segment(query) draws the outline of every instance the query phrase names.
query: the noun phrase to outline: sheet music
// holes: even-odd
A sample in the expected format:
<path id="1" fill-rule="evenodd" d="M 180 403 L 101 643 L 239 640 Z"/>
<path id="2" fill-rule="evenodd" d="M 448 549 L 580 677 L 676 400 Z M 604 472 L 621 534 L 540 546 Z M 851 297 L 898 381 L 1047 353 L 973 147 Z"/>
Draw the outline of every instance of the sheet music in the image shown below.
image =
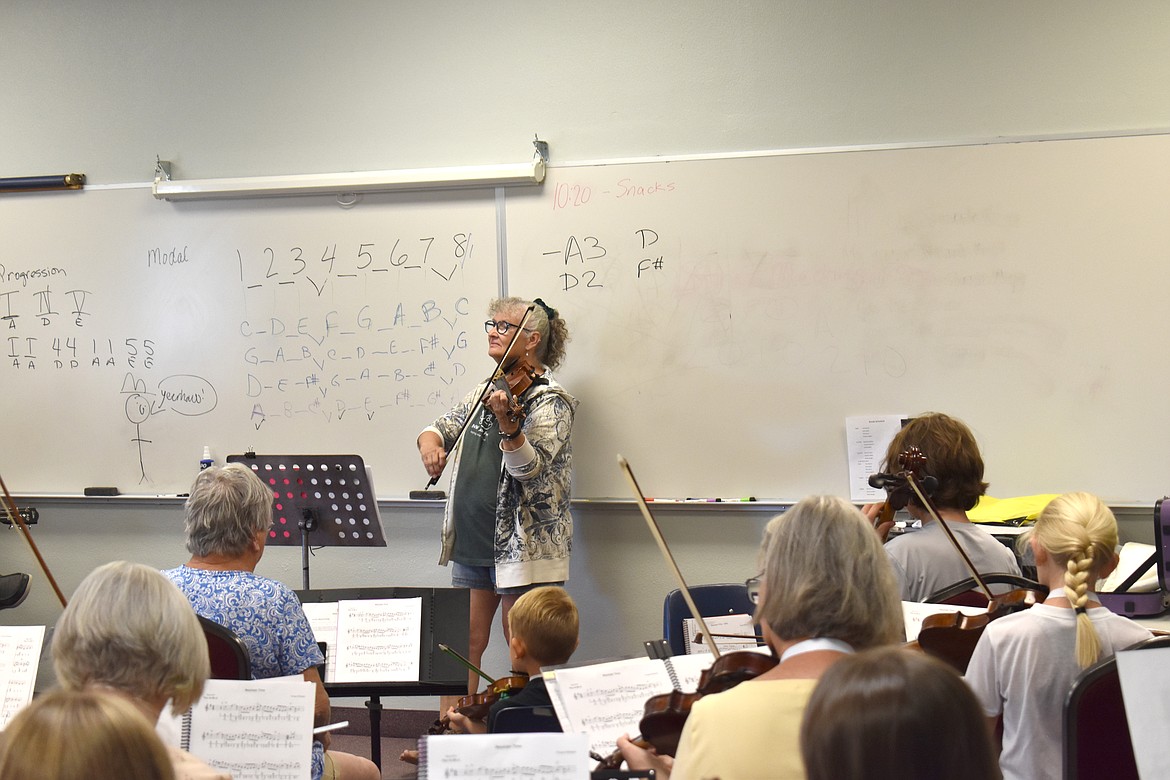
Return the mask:
<path id="1" fill-rule="evenodd" d="M 0 706 L 0 730 L 6 727 L 12 717 L 31 701 L 45 632 L 45 626 L 0 626 L 0 658 L 7 660 L 0 666 L 0 689 L 3 693 L 3 700 Z"/>
<path id="2" fill-rule="evenodd" d="M 337 642 L 335 656 L 337 660 L 334 682 L 386 682 L 419 680 L 420 669 L 422 598 L 392 599 L 349 600 L 338 602 Z"/>
<path id="3" fill-rule="evenodd" d="M 850 494 L 851 500 L 855 502 L 870 502 L 883 501 L 886 496 L 885 491 L 870 487 L 868 483 L 869 476 L 879 472 L 886 451 L 895 434 L 899 431 L 906 415 L 865 415 L 846 417 L 846 425 Z"/>
<path id="4" fill-rule="evenodd" d="M 420 748 L 420 778 L 465 778 L 471 780 L 497 780 L 501 778 L 547 778 L 551 780 L 587 780 L 591 775 L 585 735 L 580 733 L 526 733 L 522 734 L 465 734 L 422 737 Z"/>
<path id="5" fill-rule="evenodd" d="M 309 602 L 301 605 L 317 641 L 326 643 L 326 658 L 325 681 L 335 681 L 337 657 L 337 634 L 339 606 L 339 602 Z"/>
<path id="6" fill-rule="evenodd" d="M 191 710 L 188 750 L 212 766 L 230 772 L 235 780 L 309 780 L 311 773 L 312 734 L 315 685 L 301 679 L 290 680 L 278 679 L 245 681 L 207 680 L 202 698 Z"/>
<path id="7" fill-rule="evenodd" d="M 1170 743 L 1165 738 L 1166 723 L 1170 723 L 1170 646 L 1146 649 L 1123 651 L 1116 654 L 1118 672 L 1138 773 L 1142 780 L 1170 777 Z"/>
<path id="8" fill-rule="evenodd" d="M 554 708 L 567 733 L 584 731 L 588 736 L 589 749 L 605 756 L 614 750 L 617 737 L 625 733 L 632 736 L 638 733 L 646 701 L 652 696 L 669 692 L 675 688 L 665 665 L 661 659 L 636 658 L 586 665 L 560 668 L 553 671 Z M 546 686 L 550 675 L 545 672 Z"/>
<path id="9" fill-rule="evenodd" d="M 924 619 L 930 615 L 943 614 L 952 614 L 956 612 L 960 612 L 966 615 L 977 615 L 987 613 L 987 608 L 962 605 L 936 604 L 901 601 L 905 625 L 906 641 L 913 641 L 918 638 Z"/>
<path id="10" fill-rule="evenodd" d="M 710 668 L 714 660 L 709 652 L 690 655 L 673 656 L 664 660 L 664 664 L 668 665 L 673 671 L 678 684 L 678 689 L 684 692 L 693 692 L 697 690 L 699 681 L 703 672 Z"/>
<path id="11" fill-rule="evenodd" d="M 743 614 L 703 616 L 708 629 L 714 636 L 715 644 L 721 653 L 756 648 L 755 629 L 751 615 Z M 705 639 L 696 642 L 694 638 L 701 631 L 696 618 L 684 618 L 683 627 L 685 641 L 685 653 L 690 654 L 710 654 L 710 649 Z M 750 638 L 742 639 L 720 636 L 719 634 L 738 635 Z"/>

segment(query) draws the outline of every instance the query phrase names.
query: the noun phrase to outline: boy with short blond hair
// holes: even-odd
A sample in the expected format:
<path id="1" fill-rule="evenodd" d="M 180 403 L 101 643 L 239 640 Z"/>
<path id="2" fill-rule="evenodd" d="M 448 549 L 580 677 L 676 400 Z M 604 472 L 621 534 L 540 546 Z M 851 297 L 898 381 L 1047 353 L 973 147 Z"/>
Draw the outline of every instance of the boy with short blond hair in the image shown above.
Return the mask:
<path id="1" fill-rule="evenodd" d="M 529 677 L 528 681 L 518 693 L 498 700 L 491 705 L 486 721 L 472 719 L 452 708 L 446 712 L 450 726 L 457 733 L 496 733 L 495 720 L 500 711 L 514 707 L 551 706 L 551 700 L 541 672 L 542 667 L 567 663 L 579 643 L 579 615 L 575 604 L 567 592 L 560 586 L 540 586 L 526 592 L 519 597 L 509 612 L 509 650 L 513 674 Z M 414 750 L 404 750 L 399 759 L 409 763 L 418 763 L 418 753 Z"/>

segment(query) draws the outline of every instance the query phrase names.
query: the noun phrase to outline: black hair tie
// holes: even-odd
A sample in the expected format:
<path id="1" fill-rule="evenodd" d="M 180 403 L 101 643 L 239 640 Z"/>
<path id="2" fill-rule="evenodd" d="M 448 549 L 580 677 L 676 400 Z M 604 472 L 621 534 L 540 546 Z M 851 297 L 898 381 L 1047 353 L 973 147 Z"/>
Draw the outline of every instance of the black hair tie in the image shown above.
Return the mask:
<path id="1" fill-rule="evenodd" d="M 558 315 L 557 311 L 549 306 L 540 298 L 535 298 L 533 302 L 541 307 L 550 321 L 555 319 Z"/>
<path id="2" fill-rule="evenodd" d="M 1079 615 L 1080 614 L 1087 614 L 1087 607 L 1083 605 L 1075 608 L 1075 612 Z"/>

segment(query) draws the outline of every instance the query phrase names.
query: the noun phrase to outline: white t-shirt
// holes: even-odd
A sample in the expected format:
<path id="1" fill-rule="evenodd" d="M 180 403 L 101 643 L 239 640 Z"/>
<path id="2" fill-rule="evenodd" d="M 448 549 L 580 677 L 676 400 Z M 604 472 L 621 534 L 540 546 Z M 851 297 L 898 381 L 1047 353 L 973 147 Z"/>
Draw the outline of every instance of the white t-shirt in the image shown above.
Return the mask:
<path id="1" fill-rule="evenodd" d="M 923 602 L 934 593 L 972 576 L 963 560 L 937 522 L 932 521 L 924 525 L 922 529 L 906 533 L 889 541 L 885 546 L 900 587 L 902 601 Z M 1005 573 L 1020 576 L 1021 571 L 1014 553 L 985 530 L 968 522 L 946 522 L 980 574 Z M 991 589 L 995 594 L 1011 588 L 1002 585 Z"/>
<path id="2" fill-rule="evenodd" d="M 989 718 L 1003 714 L 1004 728 L 1000 765 L 1004 780 L 1059 780 L 1063 777 L 1062 744 L 1063 707 L 1073 683 L 1081 672 L 1075 657 L 1075 610 L 1039 603 L 1031 609 L 991 621 L 980 638 L 967 670 L 966 679 Z M 1100 640 L 1102 659 L 1151 636 L 1150 632 L 1127 618 L 1114 614 L 1103 606 L 1087 610 Z"/>

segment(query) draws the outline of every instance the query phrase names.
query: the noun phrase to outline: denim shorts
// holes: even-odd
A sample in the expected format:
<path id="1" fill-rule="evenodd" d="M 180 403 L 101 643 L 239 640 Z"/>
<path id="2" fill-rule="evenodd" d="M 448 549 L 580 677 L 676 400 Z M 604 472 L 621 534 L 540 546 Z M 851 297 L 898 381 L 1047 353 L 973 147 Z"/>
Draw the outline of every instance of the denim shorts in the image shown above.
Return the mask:
<path id="1" fill-rule="evenodd" d="M 495 585 L 495 566 L 479 566 L 463 564 L 452 561 L 452 586 L 457 587 L 493 591 L 500 595 L 520 595 L 532 589 L 546 585 L 553 585 L 562 586 L 565 582 L 534 583 L 522 586 L 497 589 Z"/>

